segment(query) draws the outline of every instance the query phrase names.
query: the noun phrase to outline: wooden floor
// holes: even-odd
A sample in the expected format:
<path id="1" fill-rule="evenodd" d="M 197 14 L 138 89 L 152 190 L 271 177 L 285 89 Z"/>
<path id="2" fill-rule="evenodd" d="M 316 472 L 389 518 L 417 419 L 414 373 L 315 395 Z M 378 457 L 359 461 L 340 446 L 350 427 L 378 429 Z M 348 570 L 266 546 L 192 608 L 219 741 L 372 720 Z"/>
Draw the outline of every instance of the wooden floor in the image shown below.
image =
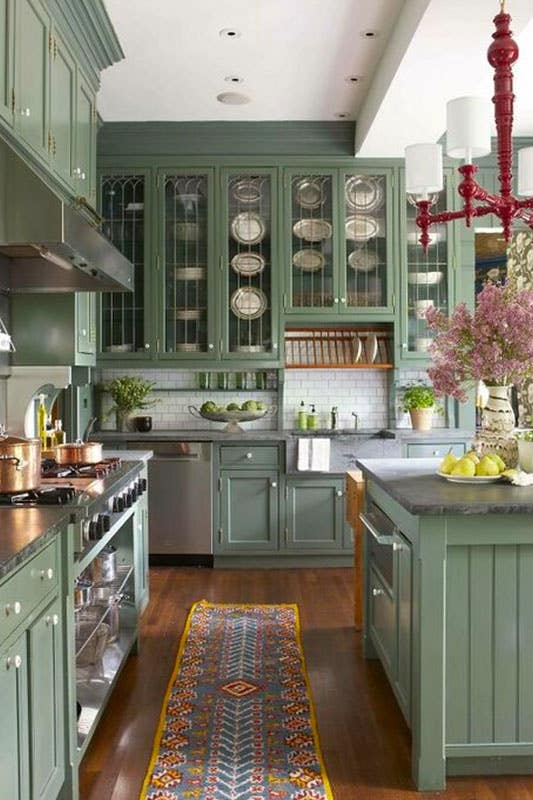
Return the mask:
<path id="1" fill-rule="evenodd" d="M 323 753 L 335 800 L 409 800 L 440 797 L 453 800 L 533 800 L 533 777 L 477 779 L 449 779 L 447 791 L 438 793 L 416 793 L 410 780 L 410 742 L 409 733 L 379 664 L 362 660 L 360 636 L 353 630 L 353 608 L 352 571 L 348 569 L 234 570 L 159 567 L 151 570 L 151 602 L 143 617 L 141 631 L 142 642 L 140 654 L 129 659 L 92 743 L 83 761 L 80 776 L 81 800 L 137 800 L 152 746 L 153 737 L 163 697 L 175 659 L 179 639 L 187 613 L 193 602 L 202 598 L 216 602 L 297 602 L 300 608 L 304 647 L 318 722 Z"/>

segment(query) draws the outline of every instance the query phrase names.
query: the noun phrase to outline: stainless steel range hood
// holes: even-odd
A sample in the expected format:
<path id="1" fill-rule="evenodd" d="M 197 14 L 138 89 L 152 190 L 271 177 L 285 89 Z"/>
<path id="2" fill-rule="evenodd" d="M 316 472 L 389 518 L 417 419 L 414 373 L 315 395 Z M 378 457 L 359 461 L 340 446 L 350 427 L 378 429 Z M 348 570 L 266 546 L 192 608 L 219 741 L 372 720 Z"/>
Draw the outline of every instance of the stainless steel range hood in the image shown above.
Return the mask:
<path id="1" fill-rule="evenodd" d="M 0 145 L 0 177 L 3 209 L 0 213 L 0 290 L 14 292 L 132 291 L 133 286 L 133 266 L 113 245 L 74 208 L 66 204 L 48 188 L 6 144 Z"/>

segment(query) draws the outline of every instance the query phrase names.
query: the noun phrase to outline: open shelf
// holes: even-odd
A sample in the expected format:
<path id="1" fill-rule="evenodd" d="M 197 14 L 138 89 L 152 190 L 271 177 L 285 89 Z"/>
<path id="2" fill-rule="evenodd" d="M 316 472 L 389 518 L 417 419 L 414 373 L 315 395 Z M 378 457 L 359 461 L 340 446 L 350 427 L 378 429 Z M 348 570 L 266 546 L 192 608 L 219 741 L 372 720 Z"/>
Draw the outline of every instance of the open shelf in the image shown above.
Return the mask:
<path id="1" fill-rule="evenodd" d="M 352 327 L 334 328 L 291 328 L 286 331 L 285 339 L 286 369 L 393 369 L 391 354 L 392 343 L 390 330 L 368 326 L 363 330 Z M 375 346 L 375 355 L 372 351 Z"/>

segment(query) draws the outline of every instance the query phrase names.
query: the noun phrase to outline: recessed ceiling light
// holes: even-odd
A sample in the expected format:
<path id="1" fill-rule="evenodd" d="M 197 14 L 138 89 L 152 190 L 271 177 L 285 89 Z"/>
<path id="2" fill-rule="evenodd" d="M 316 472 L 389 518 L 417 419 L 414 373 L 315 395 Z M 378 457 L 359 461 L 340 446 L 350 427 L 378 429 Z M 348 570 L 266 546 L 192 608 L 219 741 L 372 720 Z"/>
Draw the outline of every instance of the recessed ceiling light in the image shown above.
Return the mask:
<path id="1" fill-rule="evenodd" d="M 350 75 L 345 78 L 346 82 L 352 83 L 353 84 L 361 82 L 362 78 L 362 76 L 354 75 Z"/>
<path id="2" fill-rule="evenodd" d="M 220 37 L 234 39 L 238 38 L 242 35 L 239 30 L 235 28 L 224 28 L 219 31 Z"/>
<path id="3" fill-rule="evenodd" d="M 342 111 L 344 112 L 338 112 L 334 114 L 335 117 L 339 119 L 345 119 L 350 117 L 349 112 Z"/>
<path id="4" fill-rule="evenodd" d="M 377 38 L 379 32 L 369 29 L 368 30 L 362 31 L 360 35 L 364 38 L 368 39 Z"/>
<path id="5" fill-rule="evenodd" d="M 224 78 L 225 81 L 230 83 L 239 84 L 244 82 L 244 80 L 242 77 L 235 75 L 229 75 Z"/>
<path id="6" fill-rule="evenodd" d="M 217 101 L 221 103 L 233 105 L 240 105 L 249 103 L 252 99 L 250 97 L 242 93 L 234 92 L 225 92 L 217 95 Z"/>

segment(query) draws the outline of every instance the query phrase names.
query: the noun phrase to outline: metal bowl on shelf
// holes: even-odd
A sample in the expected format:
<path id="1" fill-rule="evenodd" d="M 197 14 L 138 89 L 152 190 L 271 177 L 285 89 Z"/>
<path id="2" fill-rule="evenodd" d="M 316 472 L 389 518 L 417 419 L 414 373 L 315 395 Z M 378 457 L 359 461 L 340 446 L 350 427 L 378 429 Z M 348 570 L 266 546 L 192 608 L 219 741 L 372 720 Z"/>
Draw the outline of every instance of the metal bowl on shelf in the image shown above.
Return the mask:
<path id="1" fill-rule="evenodd" d="M 189 406 L 189 411 L 194 417 L 216 422 L 226 423 L 227 425 L 223 432 L 233 433 L 242 432 L 244 429 L 240 427 L 239 422 L 247 422 L 256 421 L 263 418 L 269 413 L 272 415 L 276 412 L 276 407 L 272 406 L 268 409 L 264 409 L 256 411 L 229 411 L 223 410 L 216 412 L 204 412 L 200 409 L 194 406 Z"/>

